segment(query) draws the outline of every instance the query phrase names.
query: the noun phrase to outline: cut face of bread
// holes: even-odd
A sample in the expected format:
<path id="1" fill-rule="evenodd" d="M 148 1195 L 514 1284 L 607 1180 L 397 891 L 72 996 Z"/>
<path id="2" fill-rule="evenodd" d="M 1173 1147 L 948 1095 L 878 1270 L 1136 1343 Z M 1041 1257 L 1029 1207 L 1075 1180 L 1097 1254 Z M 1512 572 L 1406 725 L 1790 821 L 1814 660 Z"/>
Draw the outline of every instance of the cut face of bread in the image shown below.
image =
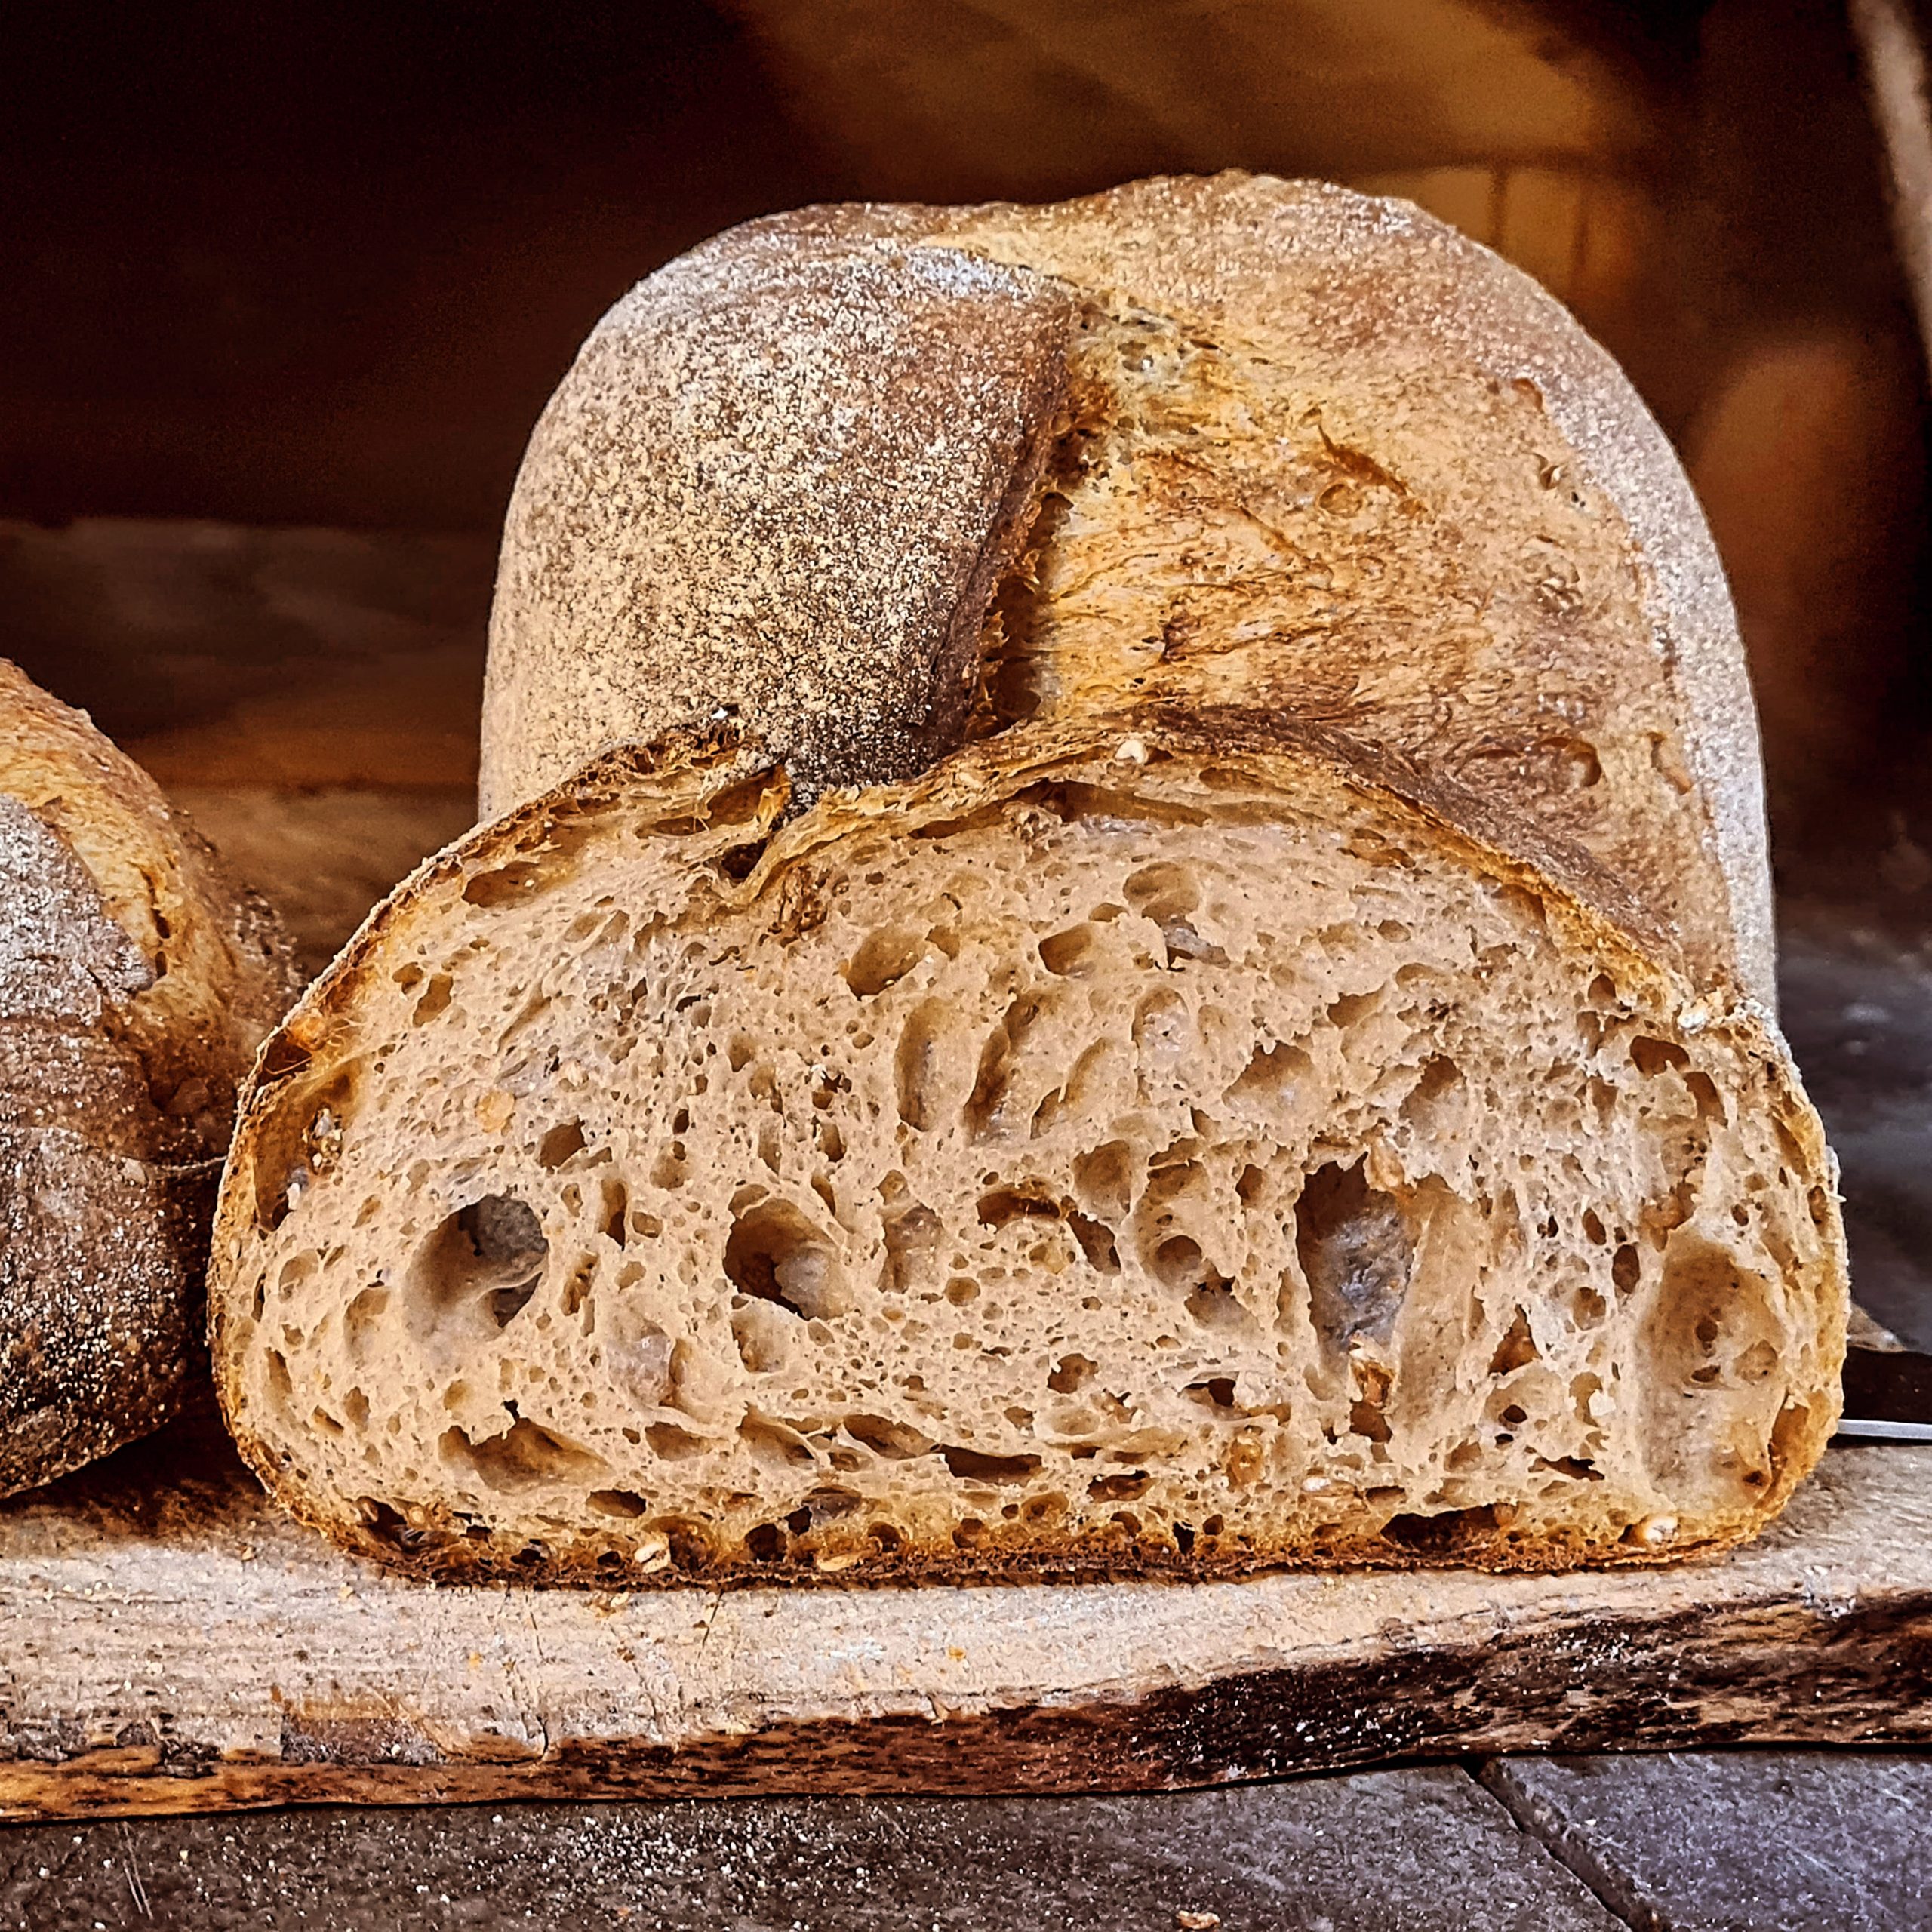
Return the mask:
<path id="1" fill-rule="evenodd" d="M 728 743 L 619 754 L 467 839 L 401 888 L 272 1040 L 245 1104 L 219 1218 L 211 1304 L 220 1392 L 244 1452 L 288 1505 L 347 1543 L 446 1575 L 518 1571 L 557 1581 L 1216 1571 L 1276 1561 L 1473 1562 L 1503 1567 L 1658 1561 L 1746 1536 L 1777 1510 L 1831 1432 L 1843 1329 L 1843 1252 L 1827 1153 L 1782 1050 L 1749 1009 L 1704 1002 L 1583 900 L 1591 862 L 1543 841 L 1539 866 L 1500 856 L 1475 802 L 1315 731 L 1146 713 L 1019 727 L 906 786 L 829 795 L 787 824 L 783 772 Z"/>

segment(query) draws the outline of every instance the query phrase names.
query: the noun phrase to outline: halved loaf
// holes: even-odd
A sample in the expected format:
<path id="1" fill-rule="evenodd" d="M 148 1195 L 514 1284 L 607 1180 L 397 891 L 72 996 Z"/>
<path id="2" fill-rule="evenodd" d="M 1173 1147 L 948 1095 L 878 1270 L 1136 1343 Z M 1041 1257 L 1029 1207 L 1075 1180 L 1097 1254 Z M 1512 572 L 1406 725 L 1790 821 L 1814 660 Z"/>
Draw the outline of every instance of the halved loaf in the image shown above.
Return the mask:
<path id="1" fill-rule="evenodd" d="M 1746 1536 L 1779 1507 L 1830 1433 L 1843 1324 L 1843 1257 L 1827 1152 L 1778 1043 L 1749 1006 L 1698 992 L 1641 943 L 1644 918 L 1587 856 L 1344 738 L 1245 715 L 1164 710 L 1016 728 L 903 786 L 829 795 L 788 823 L 783 774 L 730 740 L 617 755 L 469 837 L 403 888 L 307 997 L 270 1048 L 242 1118 L 221 1211 L 214 1333 L 222 1396 L 245 1453 L 288 1506 L 349 1544 L 450 1575 L 521 1570 L 555 1580 L 1223 1571 L 1271 1561 L 1474 1562 L 1501 1567 L 1656 1561 Z"/>
<path id="2" fill-rule="evenodd" d="M 0 1495 L 40 1483 L 149 1432 L 179 1409 L 202 1360 L 202 1279 L 219 1164 L 226 1148 L 238 1087 L 259 1044 L 295 992 L 287 949 L 265 904 L 234 884 L 211 851 L 146 776 L 90 724 L 0 660 Z"/>

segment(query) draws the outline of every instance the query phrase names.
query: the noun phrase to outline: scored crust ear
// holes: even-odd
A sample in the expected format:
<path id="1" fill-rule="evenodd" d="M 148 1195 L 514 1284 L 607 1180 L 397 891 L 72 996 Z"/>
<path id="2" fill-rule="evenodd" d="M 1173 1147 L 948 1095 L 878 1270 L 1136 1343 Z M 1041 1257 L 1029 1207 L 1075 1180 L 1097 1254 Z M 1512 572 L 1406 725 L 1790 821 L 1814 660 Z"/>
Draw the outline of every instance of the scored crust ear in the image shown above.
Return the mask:
<path id="1" fill-rule="evenodd" d="M 908 777 L 958 743 L 977 677 L 980 628 L 997 581 L 1017 551 L 1061 401 L 1072 307 L 1064 292 L 1027 271 L 893 239 L 891 220 L 862 211 L 771 218 L 706 244 L 641 283 L 600 322 L 535 429 L 509 511 L 491 626 L 480 792 L 485 817 L 550 786 L 608 744 L 649 741 L 724 713 L 742 717 L 786 764 L 801 804 L 826 786 Z"/>

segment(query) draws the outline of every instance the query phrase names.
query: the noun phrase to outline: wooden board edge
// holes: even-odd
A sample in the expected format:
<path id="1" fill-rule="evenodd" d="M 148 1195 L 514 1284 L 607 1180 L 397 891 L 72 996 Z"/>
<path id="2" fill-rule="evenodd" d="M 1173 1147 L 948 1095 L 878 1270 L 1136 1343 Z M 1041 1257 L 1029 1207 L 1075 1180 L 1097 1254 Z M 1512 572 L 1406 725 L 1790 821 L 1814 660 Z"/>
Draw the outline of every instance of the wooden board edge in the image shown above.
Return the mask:
<path id="1" fill-rule="evenodd" d="M 678 1743 L 563 1738 L 528 1753 L 497 1740 L 469 1754 L 441 1752 L 401 1715 L 304 1727 L 288 1722 L 276 1758 L 171 1758 L 166 1746 L 130 1737 L 63 1757 L 0 1761 L 0 1820 L 22 1821 L 333 1804 L 378 1804 L 753 1795 L 977 1795 L 1184 1789 L 1377 1764 L 1494 1753 L 1667 1749 L 1744 1744 L 1932 1745 L 1932 1591 L 1917 1590 L 1839 1604 L 1753 1605 L 1633 1623 L 1577 1626 L 1486 1644 L 1256 1672 L 1130 1699 L 779 1724 L 736 1734 L 701 1734 Z"/>

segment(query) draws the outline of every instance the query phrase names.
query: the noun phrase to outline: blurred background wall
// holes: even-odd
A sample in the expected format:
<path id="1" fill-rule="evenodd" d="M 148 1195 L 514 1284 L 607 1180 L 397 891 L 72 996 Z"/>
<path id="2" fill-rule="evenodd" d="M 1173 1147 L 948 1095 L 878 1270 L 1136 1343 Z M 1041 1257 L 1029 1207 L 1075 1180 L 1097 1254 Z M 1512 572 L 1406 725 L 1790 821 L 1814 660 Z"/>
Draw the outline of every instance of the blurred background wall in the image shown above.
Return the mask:
<path id="1" fill-rule="evenodd" d="M 1325 176 L 1415 199 L 1537 275 L 1620 357 L 1687 458 L 1728 563 L 1753 657 L 1784 846 L 1800 857 L 1847 838 L 1910 841 L 1927 718 L 1924 373 L 1889 238 L 1881 163 L 1840 6 L 1787 0 L 763 0 L 540 7 L 485 0 L 279 5 L 189 3 L 11 9 L 0 34 L 0 225 L 10 292 L 0 326 L 0 646 L 174 777 L 218 783 L 247 720 L 238 782 L 338 772 L 350 740 L 371 783 L 466 783 L 494 533 L 528 427 L 588 327 L 626 285 L 681 248 L 744 217 L 820 198 L 1057 198 L 1148 172 L 1238 166 Z M 318 645 L 340 674 L 316 689 Z M 383 737 L 405 711 L 429 726 Z"/>

